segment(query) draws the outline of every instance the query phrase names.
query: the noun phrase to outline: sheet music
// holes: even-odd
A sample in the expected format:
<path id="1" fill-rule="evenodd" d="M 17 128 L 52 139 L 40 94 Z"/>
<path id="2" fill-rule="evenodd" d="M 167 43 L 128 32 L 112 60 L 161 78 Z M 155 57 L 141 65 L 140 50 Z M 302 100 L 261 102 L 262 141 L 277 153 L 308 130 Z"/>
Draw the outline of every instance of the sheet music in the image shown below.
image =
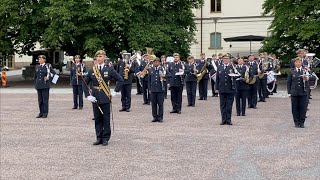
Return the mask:
<path id="1" fill-rule="evenodd" d="M 55 75 L 53 76 L 52 83 L 56 84 L 59 78 L 59 76 L 55 74 Z"/>

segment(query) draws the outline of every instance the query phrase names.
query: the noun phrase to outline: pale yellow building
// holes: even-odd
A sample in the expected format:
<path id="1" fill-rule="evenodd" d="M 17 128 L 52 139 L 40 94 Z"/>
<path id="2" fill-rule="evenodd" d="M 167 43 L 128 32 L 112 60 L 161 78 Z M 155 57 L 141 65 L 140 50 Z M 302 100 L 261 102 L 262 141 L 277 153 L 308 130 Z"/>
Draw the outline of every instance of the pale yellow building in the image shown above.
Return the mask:
<path id="1" fill-rule="evenodd" d="M 263 11 L 262 6 L 264 0 L 204 0 L 204 6 L 200 9 L 194 9 L 193 11 L 195 18 L 197 30 L 196 35 L 197 44 L 192 45 L 190 50 L 192 55 L 198 58 L 201 52 L 205 52 L 207 57 L 211 57 L 213 54 L 226 53 L 230 53 L 235 56 L 239 54 L 241 56 L 248 55 L 250 52 L 250 42 L 227 42 L 223 40 L 225 38 L 250 35 L 263 36 L 268 36 L 268 27 L 269 27 L 273 18 L 272 16 L 262 16 Z M 252 46 L 251 50 L 255 55 L 262 46 L 261 42 L 252 42 Z"/>

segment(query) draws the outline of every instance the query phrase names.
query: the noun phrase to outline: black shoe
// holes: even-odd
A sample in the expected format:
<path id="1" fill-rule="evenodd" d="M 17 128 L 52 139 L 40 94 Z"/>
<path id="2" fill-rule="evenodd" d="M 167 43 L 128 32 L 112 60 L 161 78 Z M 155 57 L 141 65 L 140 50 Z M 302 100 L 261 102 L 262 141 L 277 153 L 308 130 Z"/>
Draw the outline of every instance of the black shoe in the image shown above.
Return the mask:
<path id="1" fill-rule="evenodd" d="M 240 116 L 240 113 L 238 113 L 237 116 Z"/>
<path id="2" fill-rule="evenodd" d="M 244 114 L 242 114 L 242 116 L 247 116 Z"/>
<path id="3" fill-rule="evenodd" d="M 172 110 L 172 111 L 169 112 L 171 113 L 177 113 L 177 111 L 176 110 Z"/>
<path id="4" fill-rule="evenodd" d="M 164 97 L 164 99 L 167 99 L 167 97 Z"/>
<path id="5" fill-rule="evenodd" d="M 159 119 L 158 122 L 161 123 L 163 122 L 163 119 Z"/>
<path id="6" fill-rule="evenodd" d="M 147 105 L 150 105 L 150 102 L 148 102 Z"/>
<path id="7" fill-rule="evenodd" d="M 264 100 L 260 99 L 259 100 L 258 102 L 262 102 Z"/>
<path id="8" fill-rule="evenodd" d="M 130 109 L 127 109 L 124 111 L 129 112 L 130 112 Z"/>
<path id="9" fill-rule="evenodd" d="M 198 100 L 203 100 L 203 98 L 199 98 Z"/>
<path id="10" fill-rule="evenodd" d="M 230 125 L 233 125 L 231 122 L 226 124 Z"/>
<path id="11" fill-rule="evenodd" d="M 120 109 L 119 112 L 122 112 L 127 110 L 124 108 Z"/>
<path id="12" fill-rule="evenodd" d="M 143 105 L 147 105 L 147 102 L 144 102 Z"/>
<path id="13" fill-rule="evenodd" d="M 257 107 L 255 106 L 253 106 L 253 109 L 257 109 Z"/>
<path id="14" fill-rule="evenodd" d="M 194 103 L 192 106 L 193 107 L 195 107 Z"/>
<path id="15" fill-rule="evenodd" d="M 47 118 L 47 115 L 42 115 L 41 119 L 42 118 Z"/>
<path id="16" fill-rule="evenodd" d="M 72 109 L 77 109 L 77 107 L 73 107 Z"/>
<path id="17" fill-rule="evenodd" d="M 190 104 L 187 105 L 188 107 L 193 105 Z"/>
<path id="18" fill-rule="evenodd" d="M 221 122 L 220 125 L 225 125 L 226 123 L 225 122 Z"/>
<path id="19" fill-rule="evenodd" d="M 95 118 L 92 118 L 92 120 L 95 120 Z"/>
<path id="20" fill-rule="evenodd" d="M 302 124 L 301 126 L 300 124 L 300 128 L 304 128 L 306 127 Z"/>
<path id="21" fill-rule="evenodd" d="M 312 99 L 310 96 L 309 99 Z"/>
<path id="22" fill-rule="evenodd" d="M 79 107 L 79 110 L 82 110 L 83 108 L 84 107 Z"/>
<path id="23" fill-rule="evenodd" d="M 295 124 L 295 128 L 300 128 L 300 126 L 296 125 Z"/>
<path id="24" fill-rule="evenodd" d="M 156 119 L 154 119 L 150 122 L 158 122 L 158 120 Z"/>
<path id="25" fill-rule="evenodd" d="M 208 99 L 206 98 L 202 99 L 206 101 Z"/>
<path id="26" fill-rule="evenodd" d="M 42 116 L 42 114 L 40 114 L 35 118 L 41 118 Z"/>
<path id="27" fill-rule="evenodd" d="M 102 144 L 102 140 L 97 140 L 97 141 L 92 144 L 94 145 L 98 145 Z"/>
<path id="28" fill-rule="evenodd" d="M 177 114 L 181 114 L 181 111 L 177 111 Z"/>
<path id="29" fill-rule="evenodd" d="M 103 141 L 102 144 L 102 146 L 107 146 L 108 145 L 108 141 Z"/>
<path id="30" fill-rule="evenodd" d="M 262 100 L 262 102 L 266 102 L 266 100 Z"/>

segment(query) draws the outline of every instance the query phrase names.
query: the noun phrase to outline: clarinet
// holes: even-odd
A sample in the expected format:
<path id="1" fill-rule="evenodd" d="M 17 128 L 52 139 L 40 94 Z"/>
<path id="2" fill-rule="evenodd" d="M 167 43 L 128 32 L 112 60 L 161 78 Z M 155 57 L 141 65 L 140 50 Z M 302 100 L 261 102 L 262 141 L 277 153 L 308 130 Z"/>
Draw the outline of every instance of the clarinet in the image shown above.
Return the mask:
<path id="1" fill-rule="evenodd" d="M 185 67 L 183 63 L 182 62 L 181 60 L 180 62 L 181 66 L 184 71 L 185 69 Z M 183 81 L 183 75 L 181 75 L 181 84 L 183 85 L 184 84 Z"/>

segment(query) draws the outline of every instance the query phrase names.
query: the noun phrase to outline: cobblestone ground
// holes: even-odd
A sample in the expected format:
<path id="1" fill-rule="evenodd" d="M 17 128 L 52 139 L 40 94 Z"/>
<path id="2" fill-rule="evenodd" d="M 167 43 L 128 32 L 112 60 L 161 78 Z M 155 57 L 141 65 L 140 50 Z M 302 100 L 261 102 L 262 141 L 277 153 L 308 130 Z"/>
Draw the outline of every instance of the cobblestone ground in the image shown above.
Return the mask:
<path id="1" fill-rule="evenodd" d="M 320 179 L 320 89 L 313 91 L 313 98 L 310 105 L 305 129 L 298 129 L 293 126 L 290 103 L 290 99 L 286 98 L 283 90 L 275 97 L 268 98 L 266 103 L 259 103 L 256 110 L 248 109 L 245 117 L 235 117 L 235 107 L 233 111 L 233 126 L 220 126 L 219 102 L 217 98 L 210 97 L 207 101 L 196 101 L 196 107 L 187 107 L 186 97 L 184 95 L 182 114 L 170 114 L 171 104 L 169 99 L 165 100 L 165 108 L 164 123 L 151 123 L 151 106 L 142 105 L 142 96 L 133 95 L 131 112 L 120 113 L 120 96 L 115 96 L 113 106 L 115 130 L 108 147 L 91 145 L 95 140 L 93 116 L 91 104 L 85 100 L 85 106 L 83 110 L 72 110 L 72 100 L 71 89 L 58 89 L 52 88 L 50 96 L 49 118 L 45 119 L 36 119 L 38 112 L 36 90 L 11 89 L 1 90 L 1 179 L 139 179 L 151 180 L 156 179 L 285 179 Z"/>

